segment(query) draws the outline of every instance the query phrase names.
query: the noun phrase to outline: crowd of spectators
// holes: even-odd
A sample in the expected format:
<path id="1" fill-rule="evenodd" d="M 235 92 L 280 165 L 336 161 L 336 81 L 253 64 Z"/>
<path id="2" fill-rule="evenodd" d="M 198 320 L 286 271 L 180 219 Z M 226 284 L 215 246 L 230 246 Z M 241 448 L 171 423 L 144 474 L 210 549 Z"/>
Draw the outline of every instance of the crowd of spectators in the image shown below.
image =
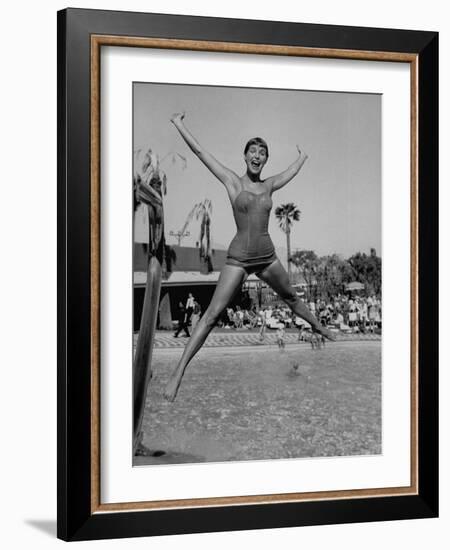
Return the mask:
<path id="1" fill-rule="evenodd" d="M 320 321 L 324 325 L 332 329 L 344 332 L 380 332 L 382 324 L 381 300 L 375 296 L 362 297 L 358 296 L 337 295 L 334 299 L 313 301 L 309 302 L 308 306 L 311 311 Z M 268 306 L 260 308 L 254 307 L 245 310 L 238 305 L 234 308 L 229 307 L 223 315 L 220 323 L 223 328 L 234 329 L 254 329 L 259 328 L 262 333 L 266 328 L 275 330 L 281 328 L 296 328 L 300 330 L 307 330 L 310 326 L 304 320 L 292 313 L 287 306 Z"/>
<path id="2" fill-rule="evenodd" d="M 380 332 L 382 327 L 382 315 L 381 300 L 374 295 L 368 297 L 340 294 L 331 299 L 312 301 L 307 303 L 310 310 L 321 322 L 331 330 L 349 333 L 369 333 Z M 255 329 L 259 331 L 262 340 L 267 329 L 277 330 L 294 329 L 299 330 L 299 339 L 307 338 L 310 327 L 308 323 L 291 312 L 289 308 L 281 303 L 258 308 L 254 306 L 247 309 L 240 306 L 228 307 L 223 314 L 219 324 L 221 328 L 238 330 Z M 179 302 L 176 328 L 174 336 L 177 337 L 184 328 L 185 336 L 190 336 L 189 329 L 193 330 L 201 315 L 201 307 L 190 292 L 185 303 Z"/>

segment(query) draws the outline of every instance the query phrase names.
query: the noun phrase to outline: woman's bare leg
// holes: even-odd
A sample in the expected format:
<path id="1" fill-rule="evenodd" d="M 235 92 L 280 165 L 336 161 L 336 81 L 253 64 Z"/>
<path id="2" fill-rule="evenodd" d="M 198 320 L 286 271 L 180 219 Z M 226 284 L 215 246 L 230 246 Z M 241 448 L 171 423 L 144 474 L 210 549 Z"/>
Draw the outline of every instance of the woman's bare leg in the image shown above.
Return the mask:
<path id="1" fill-rule="evenodd" d="M 170 401 L 174 401 L 178 391 L 184 373 L 189 363 L 201 347 L 222 313 L 247 277 L 247 273 L 243 268 L 236 266 L 225 265 L 221 272 L 218 283 L 209 306 L 197 324 L 185 348 L 180 361 L 171 375 L 164 392 L 164 397 Z"/>
<path id="2" fill-rule="evenodd" d="M 298 297 L 295 290 L 290 284 L 288 274 L 278 259 L 261 272 L 257 274 L 259 278 L 268 284 L 290 308 L 294 313 L 309 323 L 314 331 L 321 334 L 332 341 L 336 339 L 329 330 L 322 326 L 315 316 L 311 313 L 309 309 Z"/>

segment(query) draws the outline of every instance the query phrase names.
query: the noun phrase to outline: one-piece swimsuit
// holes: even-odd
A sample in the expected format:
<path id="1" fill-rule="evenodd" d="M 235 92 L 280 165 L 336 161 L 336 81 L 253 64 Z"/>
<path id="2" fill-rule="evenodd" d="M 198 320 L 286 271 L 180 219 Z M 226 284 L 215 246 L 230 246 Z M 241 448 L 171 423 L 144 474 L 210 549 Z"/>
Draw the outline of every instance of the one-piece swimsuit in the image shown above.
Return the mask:
<path id="1" fill-rule="evenodd" d="M 274 246 L 268 232 L 269 218 L 273 203 L 268 190 L 260 194 L 242 190 L 238 195 L 232 205 L 234 217 L 237 227 L 237 232 L 230 245 L 228 251 L 226 264 L 244 268 L 249 273 L 260 272 L 277 259 Z"/>

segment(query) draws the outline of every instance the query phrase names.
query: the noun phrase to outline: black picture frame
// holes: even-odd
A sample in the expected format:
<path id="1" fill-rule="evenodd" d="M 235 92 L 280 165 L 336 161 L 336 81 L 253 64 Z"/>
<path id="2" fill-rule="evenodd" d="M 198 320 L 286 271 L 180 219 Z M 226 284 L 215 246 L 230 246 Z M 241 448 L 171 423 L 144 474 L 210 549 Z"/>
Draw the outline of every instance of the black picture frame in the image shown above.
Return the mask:
<path id="1" fill-rule="evenodd" d="M 82 540 L 312 525 L 436 517 L 438 513 L 438 33 L 431 32 L 336 26 L 77 9 L 58 11 L 58 511 L 57 536 L 65 540 Z M 98 482 L 92 460 L 92 356 L 98 352 L 92 340 L 92 205 L 91 201 L 92 181 L 92 92 L 91 85 L 92 39 L 93 35 L 125 38 L 130 37 L 293 47 L 334 52 L 338 50 L 356 58 L 359 52 L 377 52 L 407 54 L 415 57 L 417 70 L 417 223 L 413 230 L 417 232 L 417 315 L 412 321 L 418 333 L 417 410 L 417 494 L 360 498 L 320 499 L 308 501 L 257 503 L 242 505 L 206 506 L 130 511 L 98 512 L 92 499 L 92 486 Z"/>

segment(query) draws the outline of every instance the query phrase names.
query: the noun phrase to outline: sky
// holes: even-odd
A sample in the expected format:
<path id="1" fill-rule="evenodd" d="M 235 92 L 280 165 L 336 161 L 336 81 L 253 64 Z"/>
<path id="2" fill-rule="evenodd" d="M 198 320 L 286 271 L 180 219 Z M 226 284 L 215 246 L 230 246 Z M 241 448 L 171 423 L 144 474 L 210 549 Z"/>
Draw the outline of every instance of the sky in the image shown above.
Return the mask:
<path id="1" fill-rule="evenodd" d="M 168 153 L 177 152 L 186 159 L 185 170 L 180 162 L 173 164 L 169 157 L 162 161 L 162 168 L 167 175 L 168 189 L 164 204 L 166 234 L 169 245 L 177 243 L 169 233 L 179 231 L 193 205 L 207 198 L 213 203 L 211 232 L 213 243 L 226 249 L 235 233 L 235 224 L 226 190 L 191 151 L 170 121 L 172 113 L 185 111 L 185 124 L 203 147 L 240 176 L 245 173 L 243 150 L 248 139 L 258 135 L 267 141 L 269 148 L 269 159 L 262 173 L 262 179 L 282 171 L 298 157 L 297 145 L 310 156 L 298 175 L 286 186 L 273 194 L 273 206 L 269 226 L 270 235 L 277 248 L 286 248 L 286 237 L 277 224 L 274 214 L 276 206 L 292 201 L 301 211 L 300 221 L 295 223 L 291 235 L 291 249 L 310 249 L 321 255 L 335 253 L 348 257 L 357 251 L 368 252 L 372 246 L 381 256 L 381 95 L 306 91 L 141 83 L 134 83 L 134 148 L 149 147 L 163 159 Z M 194 221 L 189 225 L 190 236 L 183 239 L 183 246 L 194 246 L 198 239 L 199 223 Z"/>

